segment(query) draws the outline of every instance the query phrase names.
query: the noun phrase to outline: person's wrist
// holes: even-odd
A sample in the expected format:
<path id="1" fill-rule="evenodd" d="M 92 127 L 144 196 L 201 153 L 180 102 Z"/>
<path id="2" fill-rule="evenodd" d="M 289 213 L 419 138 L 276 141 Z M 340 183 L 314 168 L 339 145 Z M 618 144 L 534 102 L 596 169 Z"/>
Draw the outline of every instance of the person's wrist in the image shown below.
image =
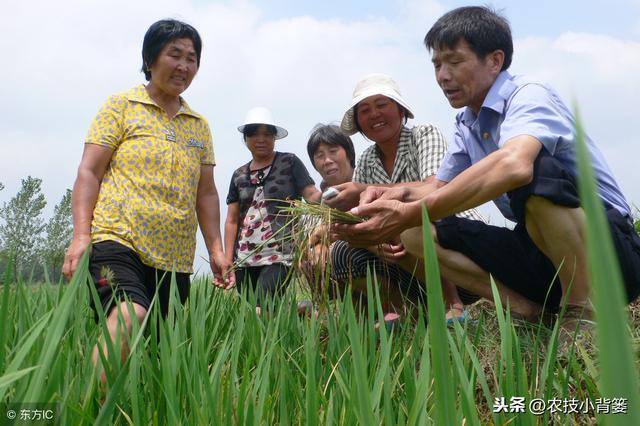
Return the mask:
<path id="1" fill-rule="evenodd" d="M 89 233 L 74 233 L 73 236 L 73 241 L 75 241 L 82 242 L 87 241 L 87 242 L 91 240 L 91 234 Z"/>
<path id="2" fill-rule="evenodd" d="M 406 209 L 406 215 L 405 220 L 411 227 L 422 226 L 422 207 L 423 203 L 421 199 L 416 201 L 406 203 L 407 208 Z"/>

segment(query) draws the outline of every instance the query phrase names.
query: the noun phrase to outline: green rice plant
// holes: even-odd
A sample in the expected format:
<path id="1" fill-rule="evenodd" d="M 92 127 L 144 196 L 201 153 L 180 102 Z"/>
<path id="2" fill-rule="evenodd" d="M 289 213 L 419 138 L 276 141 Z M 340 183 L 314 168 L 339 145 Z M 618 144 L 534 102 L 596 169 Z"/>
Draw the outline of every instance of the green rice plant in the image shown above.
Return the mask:
<path id="1" fill-rule="evenodd" d="M 640 424 L 640 387 L 637 370 L 634 364 L 634 354 L 628 332 L 628 319 L 625 313 L 625 304 L 624 288 L 604 209 L 599 197 L 579 115 L 575 106 L 578 168 L 578 184 L 582 205 L 586 215 L 586 235 L 593 299 L 597 322 L 597 337 L 601 370 L 600 386 L 603 396 L 613 398 L 627 397 L 630 410 L 628 415 L 603 415 L 601 420 L 608 424 Z"/>
<path id="2" fill-rule="evenodd" d="M 435 417 L 437 424 L 458 424 L 461 420 L 457 415 L 454 392 L 451 379 L 452 375 L 452 370 L 443 299 L 438 262 L 427 209 L 423 206 L 422 210 L 423 236 L 423 256 L 425 260 L 425 273 L 427 285 L 429 332 L 429 338 L 435 389 L 435 397 L 438 402 Z"/>

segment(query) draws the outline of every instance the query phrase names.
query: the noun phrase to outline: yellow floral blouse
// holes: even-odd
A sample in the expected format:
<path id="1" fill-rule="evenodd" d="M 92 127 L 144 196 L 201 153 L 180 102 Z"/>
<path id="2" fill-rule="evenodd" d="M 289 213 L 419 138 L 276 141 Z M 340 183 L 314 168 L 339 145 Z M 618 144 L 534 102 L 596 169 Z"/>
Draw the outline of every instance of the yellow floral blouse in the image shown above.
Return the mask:
<path id="1" fill-rule="evenodd" d="M 182 107 L 172 119 L 149 97 L 144 86 L 140 85 L 128 91 L 111 96 L 102 107 L 91 124 L 85 143 L 106 146 L 114 151 L 103 179 L 93 215 L 92 230 L 92 243 L 109 240 L 118 242 L 136 251 L 144 264 L 161 270 L 192 273 L 196 241 L 197 221 L 195 208 L 201 165 L 215 164 L 210 130 L 206 119 L 189 108 L 185 101 L 181 99 Z"/>

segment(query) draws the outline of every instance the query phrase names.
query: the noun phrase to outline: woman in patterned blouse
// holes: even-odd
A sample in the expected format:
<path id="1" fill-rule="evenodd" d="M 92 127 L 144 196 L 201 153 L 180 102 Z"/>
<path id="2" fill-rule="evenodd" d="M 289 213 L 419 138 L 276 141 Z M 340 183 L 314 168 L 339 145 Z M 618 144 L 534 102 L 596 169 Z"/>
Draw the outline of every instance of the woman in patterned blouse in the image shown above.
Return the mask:
<path id="1" fill-rule="evenodd" d="M 134 320 L 142 323 L 157 292 L 157 303 L 163 316 L 168 312 L 171 276 L 174 272 L 180 301 L 184 302 L 188 296 L 196 242 L 196 232 L 199 223 L 205 240 L 215 281 L 220 283 L 230 265 L 224 255 L 220 233 L 218 195 L 213 176 L 214 159 L 211 135 L 207 121 L 187 105 L 180 95 L 189 87 L 199 67 L 202 43 L 198 32 L 190 25 L 174 20 L 162 20 L 153 24 L 145 35 L 142 51 L 142 70 L 148 83 L 110 97 L 93 120 L 85 142 L 83 155 L 73 189 L 72 204 L 74 229 L 73 238 L 64 260 L 63 272 L 68 279 L 73 275 L 86 248 L 92 244 L 89 267 L 101 307 L 92 305 L 98 320 L 104 310 L 110 339 L 120 345 L 123 358 L 128 353 L 126 336 L 130 334 Z M 104 342 L 93 350 L 94 364 L 99 361 L 99 348 L 108 356 Z"/>
<path id="2" fill-rule="evenodd" d="M 320 194 L 307 170 L 299 158 L 293 154 L 274 150 L 275 140 L 286 137 L 288 133 L 284 128 L 275 125 L 270 110 L 258 106 L 249 111 L 244 123 L 238 129 L 243 135 L 243 139 L 252 156 L 252 160 L 238 168 L 233 174 L 227 198 L 228 210 L 225 225 L 225 248 L 228 261 L 235 261 L 235 282 L 240 293 L 247 285 L 250 292 L 254 292 L 256 297 L 256 311 L 259 315 L 267 298 L 280 294 L 285 290 L 289 280 L 293 249 L 290 234 L 289 218 L 279 212 L 280 200 L 303 198 L 308 201 L 319 201 Z M 220 287 L 230 288 L 234 285 L 220 284 Z"/>

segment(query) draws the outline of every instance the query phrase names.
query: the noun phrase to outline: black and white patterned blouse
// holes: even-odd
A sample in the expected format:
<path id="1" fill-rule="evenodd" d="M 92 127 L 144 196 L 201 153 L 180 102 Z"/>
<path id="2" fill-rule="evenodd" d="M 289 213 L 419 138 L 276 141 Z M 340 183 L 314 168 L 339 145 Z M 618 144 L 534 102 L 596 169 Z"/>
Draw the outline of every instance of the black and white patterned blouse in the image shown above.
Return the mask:
<path id="1" fill-rule="evenodd" d="M 292 228 L 291 217 L 279 210 L 289 205 L 282 200 L 301 199 L 304 188 L 315 184 L 303 163 L 295 154 L 276 152 L 273 162 L 269 167 L 258 170 L 250 171 L 250 162 L 236 169 L 231 179 L 227 200 L 227 204 L 238 202 L 240 207 L 237 233 L 236 237 L 235 258 L 240 259 L 243 266 L 260 266 L 276 263 L 290 264 L 293 247 L 290 233 Z M 257 238 L 253 235 L 257 230 L 261 235 Z"/>

